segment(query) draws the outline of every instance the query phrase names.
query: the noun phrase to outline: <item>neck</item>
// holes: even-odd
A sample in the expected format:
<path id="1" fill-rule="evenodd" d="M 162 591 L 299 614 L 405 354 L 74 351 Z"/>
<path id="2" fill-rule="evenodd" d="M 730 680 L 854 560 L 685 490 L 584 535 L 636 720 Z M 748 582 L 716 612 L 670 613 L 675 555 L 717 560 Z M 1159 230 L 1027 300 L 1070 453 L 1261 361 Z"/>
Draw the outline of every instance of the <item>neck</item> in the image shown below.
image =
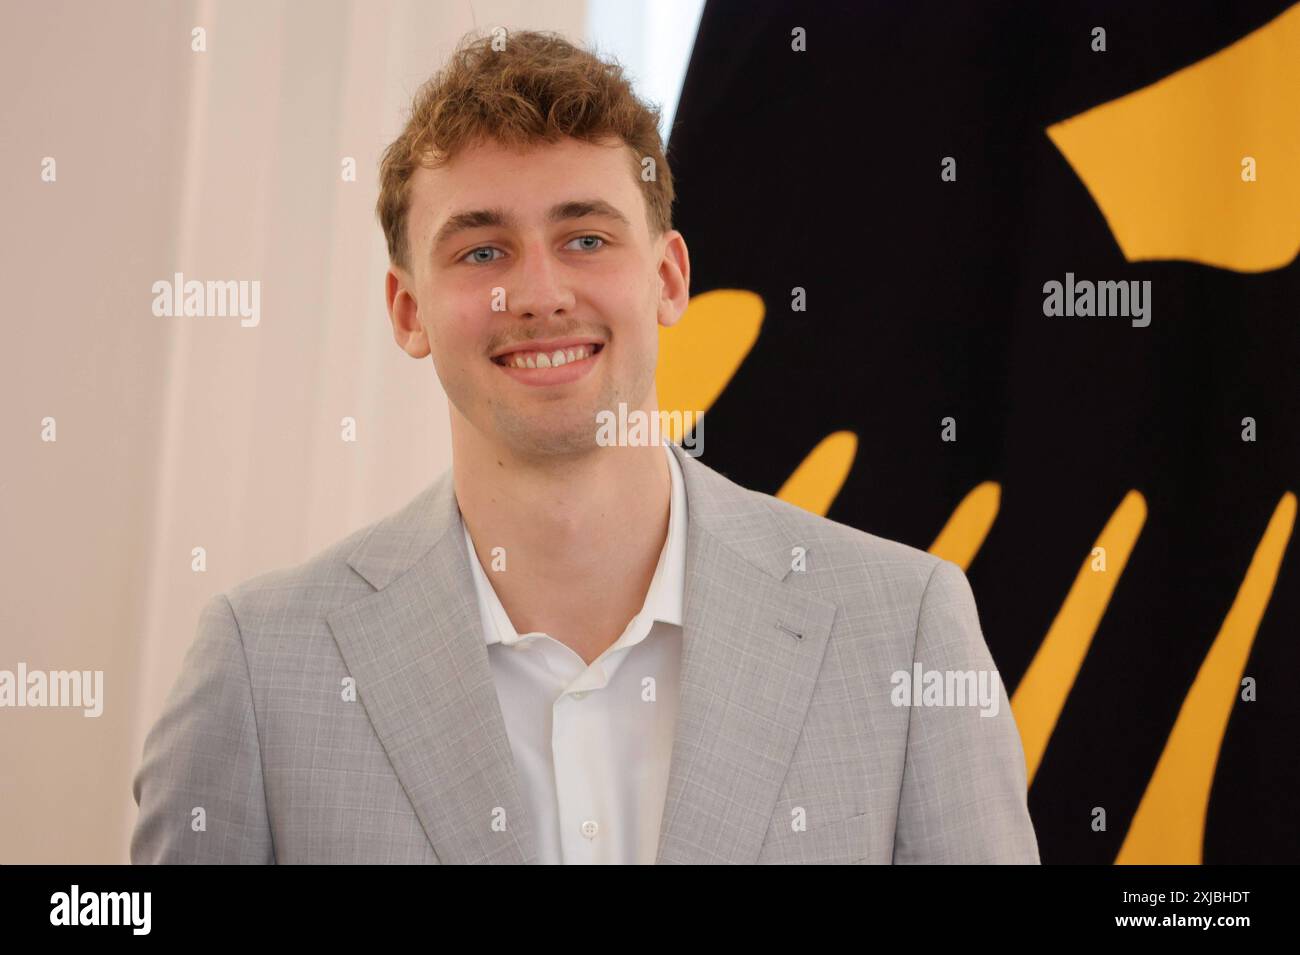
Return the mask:
<path id="1" fill-rule="evenodd" d="M 667 536 L 671 480 L 663 446 L 594 447 L 581 453 L 541 459 L 515 455 L 461 421 L 453 423 L 453 481 L 458 504 L 482 567 L 518 633 L 541 631 L 573 649 L 589 664 L 620 636 L 630 619 L 641 609 Z M 504 547 L 505 571 L 494 570 L 494 549 Z"/>

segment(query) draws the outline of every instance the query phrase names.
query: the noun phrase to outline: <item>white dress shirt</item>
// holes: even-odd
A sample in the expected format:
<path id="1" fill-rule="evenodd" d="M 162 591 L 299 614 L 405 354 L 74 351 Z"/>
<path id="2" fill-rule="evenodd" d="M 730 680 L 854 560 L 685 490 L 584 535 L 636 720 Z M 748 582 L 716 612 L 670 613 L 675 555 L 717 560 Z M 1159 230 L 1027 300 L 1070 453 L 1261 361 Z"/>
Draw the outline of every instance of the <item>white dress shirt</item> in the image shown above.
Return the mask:
<path id="1" fill-rule="evenodd" d="M 543 632 L 517 633 L 477 557 L 468 529 L 465 535 L 491 667 L 522 792 L 530 814 L 541 864 L 653 864 L 656 855 L 678 704 L 686 557 L 687 501 L 679 462 L 665 443 L 671 478 L 670 513 L 667 537 L 643 605 L 621 636 L 588 666 L 576 652 Z M 580 614 L 585 595 L 574 592 L 571 605 Z"/>

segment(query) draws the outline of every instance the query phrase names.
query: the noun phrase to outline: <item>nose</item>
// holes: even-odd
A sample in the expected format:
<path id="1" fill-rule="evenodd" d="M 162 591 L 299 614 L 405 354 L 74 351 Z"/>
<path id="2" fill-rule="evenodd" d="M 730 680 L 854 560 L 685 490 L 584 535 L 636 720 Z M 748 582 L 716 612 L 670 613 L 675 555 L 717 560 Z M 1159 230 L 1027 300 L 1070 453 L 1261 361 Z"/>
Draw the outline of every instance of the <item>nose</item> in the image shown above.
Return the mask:
<path id="1" fill-rule="evenodd" d="M 520 318 L 535 319 L 547 319 L 564 316 L 574 308 L 575 298 L 562 264 L 558 262 L 540 240 L 522 251 L 519 265 L 506 288 L 508 312 Z"/>

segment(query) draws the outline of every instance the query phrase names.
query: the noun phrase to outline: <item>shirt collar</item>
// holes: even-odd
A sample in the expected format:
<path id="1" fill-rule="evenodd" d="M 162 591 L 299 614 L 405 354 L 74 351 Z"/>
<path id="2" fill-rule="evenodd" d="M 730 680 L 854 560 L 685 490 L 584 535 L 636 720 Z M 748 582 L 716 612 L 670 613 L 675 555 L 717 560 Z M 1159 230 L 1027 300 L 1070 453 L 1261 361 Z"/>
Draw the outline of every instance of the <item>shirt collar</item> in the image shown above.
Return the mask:
<path id="1" fill-rule="evenodd" d="M 663 447 L 668 459 L 671 482 L 669 524 L 667 537 L 643 605 L 638 617 L 649 614 L 650 620 L 681 626 L 683 619 L 687 530 L 687 501 L 681 466 L 668 444 L 664 442 Z M 518 642 L 521 637 L 516 631 L 479 561 L 470 534 L 462 518 L 462 527 L 487 644 L 501 643 L 509 645 Z"/>

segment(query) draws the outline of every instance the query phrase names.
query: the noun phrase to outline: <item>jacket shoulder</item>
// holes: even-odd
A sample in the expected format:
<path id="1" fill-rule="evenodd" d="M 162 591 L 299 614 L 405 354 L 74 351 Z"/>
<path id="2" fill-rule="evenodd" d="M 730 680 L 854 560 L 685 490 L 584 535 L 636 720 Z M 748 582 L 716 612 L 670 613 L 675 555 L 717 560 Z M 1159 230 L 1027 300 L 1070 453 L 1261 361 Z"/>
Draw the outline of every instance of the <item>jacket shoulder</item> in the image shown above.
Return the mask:
<path id="1" fill-rule="evenodd" d="M 923 586 L 939 564 L 944 562 L 941 558 L 917 547 L 882 537 L 810 512 L 766 493 L 751 490 L 747 493 L 759 499 L 795 542 L 805 547 L 811 561 L 814 553 L 833 566 L 858 564 L 872 571 L 905 578 L 918 578 Z"/>
<path id="2" fill-rule="evenodd" d="M 284 626 L 321 621 L 332 611 L 371 593 L 376 589 L 349 565 L 348 559 L 388 517 L 386 516 L 372 522 L 335 541 L 299 563 L 261 573 L 244 580 L 229 589 L 225 594 L 242 629 L 255 622 L 274 620 Z"/>

